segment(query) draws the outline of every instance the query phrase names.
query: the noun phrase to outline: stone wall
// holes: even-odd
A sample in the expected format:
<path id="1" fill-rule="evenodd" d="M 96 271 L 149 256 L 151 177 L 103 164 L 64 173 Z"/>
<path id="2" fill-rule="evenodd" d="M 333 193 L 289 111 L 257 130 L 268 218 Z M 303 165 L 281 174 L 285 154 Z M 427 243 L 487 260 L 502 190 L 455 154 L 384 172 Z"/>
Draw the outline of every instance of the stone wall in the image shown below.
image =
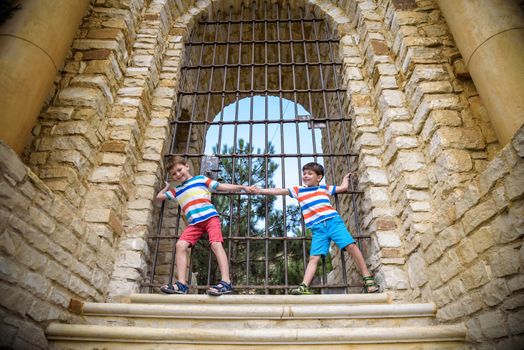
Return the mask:
<path id="1" fill-rule="evenodd" d="M 343 85 L 347 90 L 345 112 L 353 118 L 349 136 L 341 129 L 333 130 L 334 152 L 346 151 L 345 142 L 358 157 L 351 161 L 362 194 L 356 197 L 361 233 L 371 237 L 363 247 L 371 267 L 384 290 L 393 291 L 397 299 L 436 302 L 442 322 L 466 321 L 472 341 L 479 347 L 508 349 L 522 341 L 523 275 L 522 220 L 524 216 L 522 198 L 522 166 L 524 132 L 520 129 L 512 143 L 500 150 L 482 103 L 434 0 L 334 0 L 305 2 L 305 9 L 327 20 L 340 39 L 338 53 L 343 63 L 342 74 Z M 40 327 L 51 319 L 67 320 L 72 317 L 67 310 L 70 298 L 101 301 L 144 290 L 149 281 L 152 251 L 147 238 L 157 233 L 160 206 L 153 201 L 164 180 L 163 158 L 170 150 L 171 134 L 175 132 L 180 142 L 174 149 L 186 146 L 187 137 L 198 153 L 204 129 L 187 136 L 182 128 L 175 130 L 169 123 L 176 118 L 188 118 L 194 105 L 199 115 L 213 116 L 223 107 L 221 99 L 212 100 L 208 112 L 198 100 L 176 101 L 176 94 L 180 87 L 180 67 L 188 51 L 184 45 L 199 18 L 209 12 L 229 11 L 225 1 L 132 0 L 128 1 L 95 0 L 79 30 L 50 102 L 42 113 L 31 150 L 27 154 L 28 170 L 7 146 L 0 146 L 0 213 L 2 316 L 3 345 L 24 348 L 47 346 Z M 171 242 L 163 242 L 158 267 L 167 274 Z M 341 211 L 352 212 L 351 196 L 341 196 Z M 214 82 L 236 89 L 235 75 Z M 174 210 L 163 223 L 164 232 L 173 226 Z M 338 280 L 343 275 L 339 264 L 331 277 Z M 350 263 L 346 272 L 354 279 L 358 276 Z M 188 80 L 206 81 L 210 76 L 192 76 Z M 348 224 L 354 232 L 354 216 L 348 216 Z M 289 1 L 295 11 L 303 2 Z M 250 88 L 250 82 L 242 80 L 240 88 Z M 332 174 L 335 183 L 342 174 Z"/>
<path id="2" fill-rule="evenodd" d="M 71 299 L 94 301 L 104 301 L 112 266 L 105 263 L 112 260 L 113 252 L 102 247 L 98 236 L 83 223 L 83 219 L 71 203 L 53 191 L 32 172 L 6 144 L 0 141 L 0 320 L 1 337 L 0 347 L 20 349 L 47 349 L 47 342 L 42 327 L 50 321 L 71 321 L 73 317 L 68 310 Z"/>
<path id="3" fill-rule="evenodd" d="M 28 158 L 33 170 L 50 187 L 69 201 L 82 215 L 87 227 L 97 236 L 103 249 L 111 252 L 106 263 L 112 274 L 111 283 L 106 287 L 110 297 L 137 292 L 146 278 L 149 253 L 146 237 L 150 235 L 153 222 L 152 215 L 156 207 L 153 199 L 160 183 L 162 162 L 172 118 L 173 101 L 166 105 L 165 96 L 172 98 L 175 94 L 171 88 L 177 84 L 179 59 L 183 48 L 179 43 L 186 30 L 179 25 L 192 17 L 182 15 L 191 7 L 192 1 L 136 1 L 94 1 L 90 14 L 85 19 L 73 44 L 71 57 L 66 63 L 53 99 L 42 114 L 33 146 Z M 168 67 L 162 77 L 159 72 L 161 63 Z M 76 192 L 67 191 L 75 187 Z"/>
<path id="4" fill-rule="evenodd" d="M 428 273 L 424 276 L 418 271 L 413 273 L 414 284 L 427 285 L 431 291 L 430 298 L 439 306 L 438 318 L 445 322 L 465 321 L 468 326 L 470 341 L 480 344 L 479 348 L 517 349 L 524 344 L 524 273 L 524 247 L 522 240 L 524 231 L 524 128 L 520 128 L 511 143 L 505 146 L 488 165 L 486 169 L 471 181 L 464 193 L 454 202 L 442 204 L 452 218 L 452 224 L 435 233 L 435 236 L 426 249 L 413 254 L 411 260 L 419 259 L 418 266 L 426 264 Z"/>
<path id="5" fill-rule="evenodd" d="M 386 289 L 392 288 L 388 280 L 399 283 L 395 297 L 410 300 L 435 301 L 440 308 L 438 316 L 442 322 L 466 321 L 471 339 L 480 348 L 517 348 L 522 342 L 522 258 L 518 256 L 522 246 L 522 160 L 519 156 L 522 130 L 517 133 L 513 142 L 501 151 L 485 110 L 437 7 L 433 1 L 333 1 L 352 17 L 358 36 L 348 42 L 355 43 L 352 56 L 357 62 L 348 81 L 348 92 L 358 96 L 353 89 L 370 93 L 370 101 L 365 105 L 371 107 L 368 119 L 355 118 L 353 148 L 360 150 L 359 169 L 366 175 L 365 165 L 376 174 L 381 174 L 382 183 L 376 182 L 372 191 L 366 193 L 367 177 L 359 179 L 364 192 L 361 210 L 369 217 L 380 211 L 390 218 L 374 227 L 378 220 L 364 220 L 363 225 L 371 224 L 376 234 L 375 244 L 383 247 L 380 263 L 396 265 L 395 272 L 389 270 L 381 281 Z M 379 227 L 383 225 L 392 229 L 382 233 Z M 375 156 L 366 155 L 375 148 Z"/>
<path id="6" fill-rule="evenodd" d="M 79 29 L 71 49 L 71 54 L 60 74 L 56 88 L 34 131 L 36 135 L 26 160 L 32 170 L 27 169 L 7 147 L 2 146 L 2 218 L 1 222 L 2 252 L 2 345 L 25 349 L 48 346 L 42 329 L 50 320 L 67 320 L 72 317 L 67 310 L 70 299 L 101 301 L 129 286 L 125 283 L 131 279 L 134 292 L 144 278 L 148 253 L 145 241 L 152 219 L 143 215 L 141 209 L 154 207 L 152 202 L 158 182 L 161 159 L 158 148 L 162 148 L 168 137 L 160 133 L 168 127 L 168 116 L 156 118 L 150 104 L 162 98 L 152 95 L 152 89 L 159 84 L 157 60 L 167 45 L 165 38 L 170 28 L 171 20 L 187 9 L 187 4 L 181 2 L 153 1 L 97 1 L 92 2 L 91 9 Z"/>

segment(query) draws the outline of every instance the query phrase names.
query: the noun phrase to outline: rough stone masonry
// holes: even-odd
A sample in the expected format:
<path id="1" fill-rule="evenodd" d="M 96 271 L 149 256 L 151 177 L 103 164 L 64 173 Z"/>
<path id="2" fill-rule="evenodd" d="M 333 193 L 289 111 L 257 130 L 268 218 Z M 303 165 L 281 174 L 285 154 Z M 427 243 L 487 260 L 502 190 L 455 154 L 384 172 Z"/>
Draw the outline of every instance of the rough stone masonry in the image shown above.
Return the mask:
<path id="1" fill-rule="evenodd" d="M 427 0 L 297 0 L 288 2 L 295 11 L 301 6 L 327 21 L 340 39 L 338 54 L 343 63 L 342 73 L 348 101 L 344 111 L 354 119 L 348 141 L 352 151 L 360 154 L 354 165 L 361 194 L 358 198 L 361 229 L 372 238 L 366 250 L 367 259 L 382 287 L 400 300 L 436 302 L 439 322 L 466 322 L 472 347 L 482 349 L 513 349 L 524 343 L 524 201 L 524 129 L 517 130 L 511 142 L 501 149 L 486 111 L 435 1 Z M 158 218 L 154 196 L 163 183 L 164 171 L 162 161 L 171 140 L 170 122 L 179 108 L 176 102 L 186 42 L 191 31 L 198 30 L 198 20 L 207 13 L 227 9 L 226 1 L 144 0 L 94 0 L 81 25 L 34 132 L 34 138 L 22 161 L 6 144 L 0 144 L 0 283 L 1 345 L 23 349 L 48 347 L 42 328 L 51 320 L 69 321 L 77 317 L 68 310 L 71 299 L 95 301 L 113 300 L 141 289 L 148 276 L 150 253 L 147 237 L 153 234 Z M 333 135 L 335 146 L 344 144 L 340 130 Z M 336 265 L 330 278 L 341 279 L 341 267 Z M 349 210 L 350 197 L 346 195 L 342 203 Z M 350 276 L 355 267 L 347 266 Z M 231 3 L 238 9 L 240 0 Z"/>

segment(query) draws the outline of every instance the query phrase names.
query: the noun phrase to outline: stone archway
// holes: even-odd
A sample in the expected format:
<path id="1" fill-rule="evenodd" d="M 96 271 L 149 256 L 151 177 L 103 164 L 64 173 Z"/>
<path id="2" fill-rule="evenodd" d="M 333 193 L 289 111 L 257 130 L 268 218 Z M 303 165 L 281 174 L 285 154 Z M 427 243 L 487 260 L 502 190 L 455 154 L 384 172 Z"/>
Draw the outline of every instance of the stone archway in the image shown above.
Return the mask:
<path id="1" fill-rule="evenodd" d="M 354 45 L 353 37 L 357 34 L 351 28 L 351 19 L 344 15 L 342 11 L 331 5 L 326 4 L 308 3 L 306 6 L 306 11 L 313 11 L 319 16 L 325 18 L 333 30 L 337 30 L 342 39 L 341 51 L 345 53 L 349 53 L 348 59 L 356 60 L 350 56 L 359 50 L 354 46 L 348 49 L 347 44 Z M 153 107 L 153 110 L 165 117 L 171 116 L 170 106 L 174 104 L 174 110 L 183 115 L 187 113 L 183 110 L 188 110 L 192 106 L 186 106 L 182 103 L 175 102 L 173 98 L 178 83 L 174 83 L 176 84 L 168 89 L 164 86 L 159 87 L 154 94 L 158 95 L 158 101 L 163 105 Z M 171 72 L 176 72 L 179 68 L 181 63 L 180 60 L 181 56 L 180 51 L 170 50 L 168 48 L 167 54 L 163 61 L 167 63 L 160 71 L 160 75 L 165 74 L 171 78 L 177 79 L 179 75 Z M 355 86 L 360 90 L 354 91 L 349 90 L 351 99 L 353 100 L 351 105 L 344 106 L 344 108 L 352 109 L 349 113 L 355 113 L 355 108 L 360 103 L 367 104 L 371 99 L 369 92 L 370 88 L 364 89 L 363 87 L 364 81 L 360 82 L 354 82 Z M 247 88 L 250 81 L 249 79 L 236 81 L 236 76 L 227 76 L 226 80 L 218 80 L 222 85 L 227 84 L 239 85 L 233 88 L 242 90 Z M 204 12 L 204 7 L 200 7 L 196 12 L 196 16 L 182 16 L 181 19 L 192 25 L 182 33 L 190 33 L 191 27 Z M 168 40 L 171 44 L 171 46 L 181 48 L 181 44 L 188 34 L 184 34 L 184 36 L 171 35 Z M 220 109 L 226 99 L 220 103 L 216 102 L 210 104 L 208 103 L 194 104 L 197 106 L 213 106 L 209 110 L 216 111 Z M 312 56 L 318 57 L 318 54 L 333 55 L 337 54 L 332 51 L 323 50 L 323 52 L 308 52 Z M 309 103 L 315 112 L 321 114 L 314 109 L 323 105 L 320 101 L 312 102 L 310 99 Z M 382 268 L 379 259 L 373 258 L 374 264 L 374 268 L 378 271 Z M 339 146 L 344 145 L 342 131 L 335 131 L 340 139 Z M 206 11 L 217 11 L 220 9 L 214 4 L 211 8 L 206 8 Z M 343 274 L 340 268 L 337 276 L 336 272 L 333 277 L 336 279 L 341 278 Z M 294 8 L 298 11 L 298 3 L 292 2 L 290 8 Z M 349 140 L 345 140 L 347 146 L 354 141 Z M 350 203 L 346 202 L 341 205 L 349 207 Z M 385 186 L 386 184 L 382 182 L 378 186 Z M 198 67 L 198 58 L 194 64 Z M 355 69 L 361 69 L 356 67 L 359 65 L 354 63 Z M 292 84 L 289 80 L 283 84 Z M 206 83 L 206 79 L 198 79 Z M 365 111 L 367 117 L 370 111 Z M 295 98 L 300 101 L 301 96 Z M 361 60 L 363 60 L 362 56 L 358 54 Z M 352 69 L 352 74 L 355 74 L 354 69 Z M 304 105 L 308 105 L 307 99 Z M 207 116 L 212 113 L 206 112 Z M 383 180 L 379 177 L 378 182 Z M 338 165 L 334 164 L 331 166 L 335 167 Z M 326 15 L 328 11 L 331 15 Z M 182 25 L 177 25 L 178 29 Z M 331 103 L 336 103 L 336 101 L 331 101 Z M 354 83 L 350 82 L 350 86 Z M 375 247 L 371 250 L 375 251 Z M 144 257 L 144 264 L 146 258 Z M 219 99 L 214 101 L 220 101 Z M 373 146 L 379 146 L 378 144 Z"/>
<path id="2" fill-rule="evenodd" d="M 351 168 L 348 137 L 350 120 L 346 119 L 342 108 L 344 93 L 340 76 L 340 64 L 335 59 L 338 55 L 338 39 L 333 37 L 329 25 L 313 13 L 306 15 L 304 8 L 274 3 L 262 2 L 257 5 L 243 6 L 237 11 L 232 6 L 225 15 L 219 12 L 199 20 L 199 26 L 194 28 L 186 45 L 187 49 L 177 101 L 179 108 L 176 113 L 173 128 L 174 135 L 170 152 L 188 157 L 192 161 L 194 173 L 198 173 L 199 159 L 202 154 L 202 141 L 214 115 L 228 103 L 238 104 L 241 98 L 253 98 L 256 94 L 265 97 L 265 106 L 270 96 L 276 96 L 280 101 L 280 111 L 259 121 L 253 119 L 253 103 L 251 108 L 249 121 L 238 115 L 239 111 L 235 110 L 235 117 L 229 126 L 235 130 L 234 139 L 240 138 L 236 130 L 244 126 L 249 129 L 249 135 L 258 126 L 261 133 L 269 126 L 290 122 L 297 126 L 297 132 L 285 143 L 292 143 L 296 136 L 298 153 L 280 148 L 275 156 L 282 165 L 282 172 L 298 172 L 297 168 L 285 170 L 284 159 L 298 159 L 298 168 L 308 155 L 300 150 L 300 143 L 311 142 L 316 145 L 314 132 L 308 137 L 298 132 L 298 126 L 309 124 L 297 113 L 290 121 L 284 119 L 282 101 L 287 99 L 298 105 L 303 104 L 311 111 L 307 113 L 311 126 L 318 127 L 322 122 L 324 129 L 315 137 L 322 138 L 322 144 L 317 151 L 310 152 L 311 160 L 321 158 L 326 164 L 326 175 L 333 183 L 342 179 L 342 170 Z M 163 240 L 153 248 L 154 254 L 152 276 L 158 276 L 155 272 L 160 259 L 160 271 L 166 265 L 171 265 L 170 279 L 173 273 L 172 257 L 171 262 L 163 260 L 164 255 L 157 257 L 157 251 L 170 250 L 173 255 L 173 243 L 166 242 L 177 238 L 172 234 L 158 232 L 153 240 Z M 170 220 L 172 232 L 180 232 L 177 218 L 167 219 L 165 210 L 161 220 Z M 358 241 L 364 244 L 367 237 L 358 231 L 358 225 L 354 224 L 357 229 Z M 216 123 L 221 131 L 224 120 L 222 114 Z M 331 140 L 336 129 L 339 134 L 339 140 Z M 283 144 L 285 138 L 282 124 L 280 137 Z M 269 162 L 268 150 L 263 150 L 264 158 Z M 243 288 L 251 283 L 241 284 L 237 281 L 237 288 Z M 333 142 L 338 142 L 340 147 L 335 151 Z M 284 270 L 287 275 L 287 252 Z M 162 282 L 155 279 L 153 285 L 157 285 Z M 237 142 L 230 139 L 234 149 Z M 282 250 L 286 251 L 287 237 Z M 341 260 L 341 266 L 345 266 L 345 260 Z M 356 212 L 352 210 L 342 209 L 346 212 Z"/>

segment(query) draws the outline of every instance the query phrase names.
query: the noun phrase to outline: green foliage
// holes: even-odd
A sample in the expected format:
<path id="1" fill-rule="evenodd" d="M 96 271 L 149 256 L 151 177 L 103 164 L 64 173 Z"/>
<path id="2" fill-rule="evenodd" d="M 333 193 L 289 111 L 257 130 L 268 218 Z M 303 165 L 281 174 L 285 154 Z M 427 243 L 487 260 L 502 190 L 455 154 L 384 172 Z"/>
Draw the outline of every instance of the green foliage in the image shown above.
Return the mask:
<path id="1" fill-rule="evenodd" d="M 276 196 L 255 195 L 249 196 L 240 194 L 228 195 L 213 194 L 213 202 L 221 216 L 224 245 L 230 261 L 230 271 L 233 284 L 282 285 L 286 282 L 285 266 L 287 266 L 287 284 L 298 284 L 302 279 L 304 271 L 303 250 L 309 251 L 309 242 L 298 241 L 270 240 L 262 239 L 267 237 L 299 237 L 303 235 L 301 228 L 301 216 L 299 206 L 287 204 L 285 216 L 283 210 L 275 208 Z M 262 188 L 275 187 L 273 177 L 279 165 L 273 161 L 263 157 L 260 149 L 255 149 L 241 138 L 235 148 L 225 145 L 219 153 L 216 146 L 213 152 L 223 155 L 231 154 L 246 155 L 260 154 L 260 157 L 222 157 L 220 182 L 244 185 L 255 185 Z M 199 273 L 198 284 L 207 284 L 209 255 L 209 251 L 200 244 L 193 252 L 193 270 Z M 210 277 L 210 283 L 220 278 L 218 268 L 213 257 L 213 264 Z M 231 237 L 252 237 L 261 239 L 243 240 L 227 239 Z M 270 143 L 268 153 L 273 154 L 275 149 Z M 267 272 L 265 262 L 267 258 L 268 264 Z"/>

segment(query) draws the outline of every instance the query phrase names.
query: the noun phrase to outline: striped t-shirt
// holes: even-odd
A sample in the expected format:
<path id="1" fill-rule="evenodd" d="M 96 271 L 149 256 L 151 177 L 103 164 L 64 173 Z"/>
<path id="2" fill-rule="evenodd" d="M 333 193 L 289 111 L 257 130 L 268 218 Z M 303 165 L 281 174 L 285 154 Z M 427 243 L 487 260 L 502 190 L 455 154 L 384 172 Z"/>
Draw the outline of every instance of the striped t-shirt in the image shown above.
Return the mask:
<path id="1" fill-rule="evenodd" d="M 309 187 L 297 186 L 288 188 L 291 197 L 297 199 L 299 203 L 305 223 L 308 228 L 315 224 L 325 220 L 339 215 L 337 211 L 332 206 L 329 199 L 329 195 L 335 195 L 336 186 L 332 186 L 320 185 L 321 186 Z"/>
<path id="2" fill-rule="evenodd" d="M 215 208 L 211 202 L 211 194 L 209 189 L 215 189 L 219 184 L 218 182 L 201 175 L 198 175 L 187 180 L 183 183 L 175 188 L 165 192 L 166 197 L 171 200 L 177 200 L 190 226 L 206 220 L 214 216 L 218 216 L 219 215 Z"/>

